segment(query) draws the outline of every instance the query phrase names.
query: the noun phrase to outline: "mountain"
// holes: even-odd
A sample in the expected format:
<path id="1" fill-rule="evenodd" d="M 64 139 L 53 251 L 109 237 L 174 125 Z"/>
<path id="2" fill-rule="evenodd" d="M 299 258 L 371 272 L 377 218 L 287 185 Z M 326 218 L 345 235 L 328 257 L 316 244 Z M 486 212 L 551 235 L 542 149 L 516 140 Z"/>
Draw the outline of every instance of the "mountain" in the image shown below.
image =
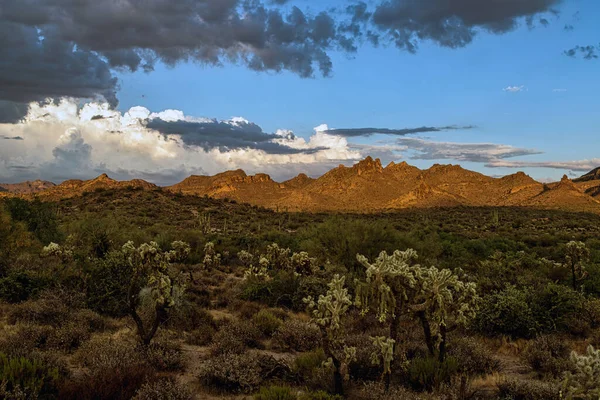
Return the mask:
<path id="1" fill-rule="evenodd" d="M 163 188 L 170 192 L 216 198 L 224 198 L 282 211 L 339 212 L 378 212 L 404 208 L 450 207 L 459 206 L 508 206 L 595 212 L 600 214 L 600 202 L 592 196 L 600 196 L 600 179 L 569 180 L 566 176 L 559 182 L 544 185 L 522 172 L 498 178 L 490 177 L 483 174 L 465 169 L 458 165 L 434 165 L 430 168 L 422 170 L 406 163 L 391 163 L 384 167 L 379 159 L 368 157 L 349 167 L 341 165 L 315 179 L 303 174 L 283 182 L 276 182 L 267 174 L 248 175 L 240 169 L 209 176 L 193 175 L 174 185 Z M 104 174 L 92 180 L 70 180 L 29 195 L 50 200 L 79 196 L 85 193 L 113 189 L 153 190 L 158 187 L 142 180 L 116 181 Z M 0 196 L 13 195 L 1 192 Z"/>
<path id="2" fill-rule="evenodd" d="M 580 177 L 573 180 L 577 187 L 581 189 L 591 196 L 600 198 L 600 167 L 598 167 L 584 175 Z"/>
<path id="3" fill-rule="evenodd" d="M 157 186 L 144 180 L 136 179 L 129 181 L 119 181 L 109 178 L 105 173 L 94 179 L 88 180 L 69 180 L 34 194 L 39 198 L 44 199 L 53 200 L 80 196 L 87 192 L 101 191 L 111 189 L 128 189 L 149 190 L 158 188 Z"/>
<path id="4" fill-rule="evenodd" d="M 15 194 L 30 194 L 39 192 L 56 186 L 54 183 L 46 181 L 38 180 L 33 181 L 28 181 L 20 183 L 12 184 L 0 184 L 0 192 L 7 192 Z"/>
<path id="5" fill-rule="evenodd" d="M 384 167 L 379 159 L 367 158 L 350 167 L 340 165 L 314 180 L 303 174 L 279 184 L 263 173 L 250 177 L 240 170 L 227 172 L 211 176 L 193 176 L 166 189 L 187 194 L 206 195 L 212 197 L 233 199 L 278 210 L 372 212 L 411 207 L 491 206 L 524 206 L 542 208 L 553 208 L 600 212 L 600 204 L 570 181 L 550 185 L 551 189 L 522 172 L 499 178 L 490 177 L 477 172 L 467 170 L 458 165 L 434 165 L 429 169 L 421 170 L 404 162 L 397 164 L 393 162 Z"/>

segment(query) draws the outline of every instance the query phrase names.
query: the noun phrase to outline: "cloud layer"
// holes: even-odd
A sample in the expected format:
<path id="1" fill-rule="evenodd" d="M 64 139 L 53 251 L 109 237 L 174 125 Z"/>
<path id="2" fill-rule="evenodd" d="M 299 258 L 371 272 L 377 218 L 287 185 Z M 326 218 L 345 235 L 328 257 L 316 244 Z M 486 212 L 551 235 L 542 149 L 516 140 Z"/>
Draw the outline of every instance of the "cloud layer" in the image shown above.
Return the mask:
<path id="1" fill-rule="evenodd" d="M 296 136 L 291 131 L 281 130 L 273 134 L 266 133 L 257 125 L 240 118 L 223 121 L 186 116 L 181 111 L 168 110 L 155 114 L 143 107 L 134 107 L 124 113 L 112 110 L 108 103 L 89 103 L 80 108 L 75 100 L 63 100 L 57 103 L 32 104 L 26 117 L 19 124 L 0 124 L 0 134 L 3 144 L 0 148 L 0 181 L 13 182 L 38 178 L 55 181 L 75 178 L 88 179 L 105 172 L 119 179 L 143 178 L 159 184 L 172 184 L 191 174 L 214 174 L 229 169 L 243 168 L 250 172 L 273 172 L 276 179 L 286 179 L 301 171 L 308 170 L 318 174 L 341 162 L 352 162 L 363 157 L 359 151 L 350 147 L 346 138 L 325 134 L 321 126 L 307 139 Z"/>
<path id="2" fill-rule="evenodd" d="M 463 126 L 427 127 L 423 126 L 418 128 L 404 128 L 400 129 L 378 128 L 347 128 L 329 129 L 324 133 L 345 137 L 351 137 L 370 136 L 376 134 L 399 136 L 403 136 L 413 134 L 433 132 L 438 132 L 452 130 L 462 130 L 473 129 L 475 126 Z"/>
<path id="3" fill-rule="evenodd" d="M 503 159 L 538 154 L 542 153 L 533 149 L 520 148 L 508 145 L 485 143 L 470 143 L 438 142 L 415 138 L 401 138 L 396 140 L 397 143 L 416 153 L 410 158 L 424 160 L 445 160 L 443 159 L 457 160 L 463 162 L 493 162 Z"/>

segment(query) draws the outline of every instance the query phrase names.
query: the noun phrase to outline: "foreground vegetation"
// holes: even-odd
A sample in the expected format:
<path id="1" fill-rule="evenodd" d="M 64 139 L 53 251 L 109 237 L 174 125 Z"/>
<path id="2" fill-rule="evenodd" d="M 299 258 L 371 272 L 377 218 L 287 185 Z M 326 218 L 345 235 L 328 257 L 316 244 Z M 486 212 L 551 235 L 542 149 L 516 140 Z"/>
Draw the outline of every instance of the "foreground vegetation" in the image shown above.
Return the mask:
<path id="1" fill-rule="evenodd" d="M 160 191 L 99 191 L 56 203 L 7 199 L 0 203 L 0 399 L 181 399 L 204 398 L 309 399 L 475 399 L 599 399 L 600 389 L 600 216 L 513 208 L 468 208 L 413 210 L 373 215 L 336 215 L 275 212 L 233 202 L 173 194 Z"/>

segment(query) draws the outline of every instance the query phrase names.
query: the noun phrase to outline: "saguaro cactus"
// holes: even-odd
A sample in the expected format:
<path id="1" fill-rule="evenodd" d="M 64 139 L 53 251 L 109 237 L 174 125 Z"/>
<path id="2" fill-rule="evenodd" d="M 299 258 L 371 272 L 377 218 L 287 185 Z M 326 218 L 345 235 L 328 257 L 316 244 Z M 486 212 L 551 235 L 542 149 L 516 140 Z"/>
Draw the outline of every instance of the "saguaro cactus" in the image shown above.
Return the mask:
<path id="1" fill-rule="evenodd" d="M 304 299 L 307 304 L 307 309 L 312 317 L 312 322 L 319 326 L 322 336 L 324 352 L 329 358 L 334 370 L 334 385 L 336 393 L 342 395 L 344 375 L 347 375 L 347 369 L 349 362 L 355 359 L 356 349 L 345 345 L 343 326 L 343 318 L 352 304 L 351 298 L 345 285 L 345 277 L 336 275 L 328 285 L 329 289 L 325 295 L 320 295 L 317 301 L 310 296 Z"/>

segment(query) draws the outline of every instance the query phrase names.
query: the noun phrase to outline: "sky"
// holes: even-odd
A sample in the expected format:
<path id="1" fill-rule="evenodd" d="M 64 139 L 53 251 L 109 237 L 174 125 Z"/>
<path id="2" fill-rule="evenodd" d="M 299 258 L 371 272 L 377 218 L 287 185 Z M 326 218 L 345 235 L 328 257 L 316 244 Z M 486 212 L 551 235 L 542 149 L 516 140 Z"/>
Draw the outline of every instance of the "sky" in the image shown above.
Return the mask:
<path id="1" fill-rule="evenodd" d="M 212 174 L 241 167 L 248 173 L 267 172 L 276 180 L 285 180 L 303 172 L 315 177 L 340 164 L 350 165 L 369 155 L 381 158 L 383 163 L 405 161 L 424 169 L 436 163 L 455 164 L 496 177 L 522 171 L 541 181 L 558 180 L 564 173 L 574 178 L 600 165 L 600 80 L 598 76 L 600 64 L 600 3 L 594 0 L 326 0 L 105 0 L 0 0 L 0 183 L 42 179 L 58 182 L 71 178 L 90 179 L 104 172 L 117 179 L 140 178 L 168 186 L 192 174 Z"/>

